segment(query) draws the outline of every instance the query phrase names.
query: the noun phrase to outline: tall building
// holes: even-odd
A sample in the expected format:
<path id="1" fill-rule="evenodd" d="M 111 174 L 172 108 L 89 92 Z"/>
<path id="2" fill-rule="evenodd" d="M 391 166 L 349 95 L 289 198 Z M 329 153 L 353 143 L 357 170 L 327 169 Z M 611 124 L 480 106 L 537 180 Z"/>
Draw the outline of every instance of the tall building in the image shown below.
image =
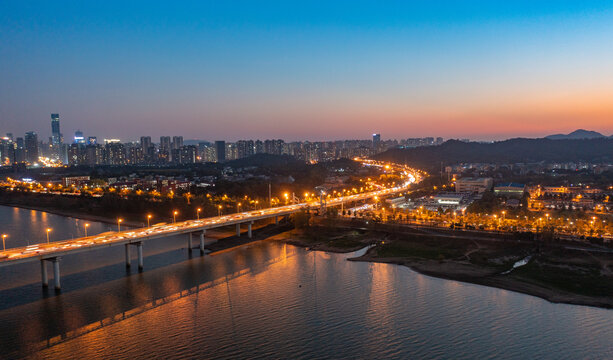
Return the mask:
<path id="1" fill-rule="evenodd" d="M 173 136 L 172 147 L 174 149 L 180 149 L 182 146 L 183 148 L 183 136 Z"/>
<path id="2" fill-rule="evenodd" d="M 142 136 L 140 139 L 140 145 L 142 153 L 143 160 L 147 163 L 153 163 L 154 161 L 154 157 L 155 149 L 152 143 L 151 137 L 149 136 Z"/>
<path id="3" fill-rule="evenodd" d="M 373 150 L 375 153 L 380 151 L 381 143 L 381 135 L 377 133 L 374 133 L 372 139 L 372 144 Z"/>
<path id="4" fill-rule="evenodd" d="M 160 161 L 164 163 L 172 161 L 171 160 L 171 140 L 170 136 L 161 136 L 160 139 L 159 153 L 159 157 Z"/>
<path id="5" fill-rule="evenodd" d="M 85 138 L 82 131 L 78 130 L 75 132 L 74 139 L 74 143 L 79 144 L 85 144 Z"/>
<path id="6" fill-rule="evenodd" d="M 27 162 L 34 163 L 38 161 L 38 140 L 37 135 L 34 131 L 26 132 L 24 141 L 25 155 L 25 159 Z"/>
<path id="7" fill-rule="evenodd" d="M 217 162 L 224 162 L 226 159 L 226 146 L 225 141 L 215 141 L 215 146 L 217 157 Z"/>
<path id="8" fill-rule="evenodd" d="M 55 148 L 55 146 L 59 146 L 62 142 L 62 136 L 60 130 L 60 119 L 59 114 L 51 114 L 51 118 L 52 138 L 52 144 Z"/>
<path id="9" fill-rule="evenodd" d="M 97 137 L 95 136 L 89 136 L 87 142 L 88 145 L 96 145 L 97 143 Z"/>
<path id="10" fill-rule="evenodd" d="M 141 136 L 140 139 L 140 143 L 141 149 L 143 152 L 144 153 L 150 148 L 152 144 L 151 137 L 149 136 Z"/>
<path id="11" fill-rule="evenodd" d="M 255 154 L 255 145 L 253 140 L 240 140 L 236 143 L 237 151 L 237 158 L 243 158 L 251 156 Z"/>

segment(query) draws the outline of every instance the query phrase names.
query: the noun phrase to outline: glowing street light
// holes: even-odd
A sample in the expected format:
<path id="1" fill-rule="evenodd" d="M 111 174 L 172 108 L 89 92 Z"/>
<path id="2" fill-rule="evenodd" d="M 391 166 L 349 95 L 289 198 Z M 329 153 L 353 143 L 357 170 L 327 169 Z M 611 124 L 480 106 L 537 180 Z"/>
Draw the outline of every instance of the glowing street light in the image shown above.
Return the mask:
<path id="1" fill-rule="evenodd" d="M 123 219 L 119 218 L 118 218 L 117 222 L 118 228 L 118 232 L 120 232 L 120 225 L 122 221 L 123 223 Z"/>
<path id="2" fill-rule="evenodd" d="M 150 215 L 149 213 L 147 216 L 147 227 L 150 227 L 150 220 L 152 217 L 151 213 Z"/>
<path id="3" fill-rule="evenodd" d="M 218 216 L 221 216 L 221 211 L 222 207 L 220 204 L 218 207 Z"/>
<path id="4" fill-rule="evenodd" d="M 197 208 L 196 213 L 197 211 L 197 220 L 199 220 L 199 215 L 202 209 L 201 208 Z"/>
<path id="5" fill-rule="evenodd" d="M 46 231 L 46 236 L 47 242 L 49 245 L 49 234 L 52 230 L 51 228 L 47 228 Z"/>
<path id="6" fill-rule="evenodd" d="M 242 204 L 240 203 L 241 202 L 237 203 L 237 212 L 240 212 L 240 208 Z"/>
<path id="7" fill-rule="evenodd" d="M 2 234 L 3 250 L 4 251 L 6 251 L 5 242 L 6 237 L 8 237 L 8 235 L 6 234 Z"/>
<path id="8" fill-rule="evenodd" d="M 178 211 L 175 210 L 173 213 L 173 223 L 176 223 L 176 215 L 178 215 Z"/>
<path id="9" fill-rule="evenodd" d="M 90 225 L 89 223 L 85 223 L 84 226 L 85 233 L 85 237 L 89 236 L 88 235 L 88 228 Z"/>

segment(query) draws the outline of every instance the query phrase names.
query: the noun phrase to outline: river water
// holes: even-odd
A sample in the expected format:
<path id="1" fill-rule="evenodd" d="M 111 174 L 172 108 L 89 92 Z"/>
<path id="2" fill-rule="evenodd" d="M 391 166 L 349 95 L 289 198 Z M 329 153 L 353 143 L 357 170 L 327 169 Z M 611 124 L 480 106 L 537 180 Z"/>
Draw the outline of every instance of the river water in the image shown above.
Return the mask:
<path id="1" fill-rule="evenodd" d="M 123 246 L 63 257 L 62 262 L 62 293 L 40 287 L 40 265 L 33 263 L 0 268 L 0 359 L 21 357 L 74 359 L 231 358 L 359 358 L 448 359 L 501 358 L 505 359 L 546 358 L 556 359 L 613 358 L 613 311 L 589 307 L 549 303 L 535 297 L 487 287 L 427 277 L 402 266 L 346 261 L 359 253 L 343 255 L 310 251 L 276 242 L 261 242 L 211 256 L 189 255 L 184 237 L 171 237 L 145 243 L 145 271 L 127 270 L 123 264 Z M 80 220 L 0 206 L 0 227 L 11 230 L 11 240 L 17 242 L 18 233 L 40 238 L 46 227 L 53 227 L 57 239 L 78 235 Z M 90 231 L 107 231 L 107 225 L 91 223 Z"/>

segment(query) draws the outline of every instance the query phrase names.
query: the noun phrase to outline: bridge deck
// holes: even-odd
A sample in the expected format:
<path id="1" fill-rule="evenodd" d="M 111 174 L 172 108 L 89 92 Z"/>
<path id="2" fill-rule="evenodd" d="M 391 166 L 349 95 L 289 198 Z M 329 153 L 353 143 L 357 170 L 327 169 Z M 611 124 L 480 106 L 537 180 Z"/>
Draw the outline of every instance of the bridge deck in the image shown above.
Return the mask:
<path id="1" fill-rule="evenodd" d="M 29 261 L 42 260 L 75 253 L 94 250 L 99 248 L 141 242 L 148 240 L 169 236 L 196 232 L 209 229 L 261 220 L 277 216 L 285 216 L 306 209 L 314 209 L 319 208 L 320 204 L 316 202 L 312 203 L 302 203 L 213 217 L 191 220 L 169 224 L 161 224 L 149 227 L 133 229 L 117 232 L 106 233 L 85 237 L 48 243 L 41 243 L 28 246 L 8 249 L 0 253 L 0 267 Z M 411 180 L 402 186 L 364 193 L 334 198 L 327 202 L 327 206 L 337 206 L 345 202 L 358 201 L 378 196 L 385 196 L 396 193 L 406 191 Z"/>

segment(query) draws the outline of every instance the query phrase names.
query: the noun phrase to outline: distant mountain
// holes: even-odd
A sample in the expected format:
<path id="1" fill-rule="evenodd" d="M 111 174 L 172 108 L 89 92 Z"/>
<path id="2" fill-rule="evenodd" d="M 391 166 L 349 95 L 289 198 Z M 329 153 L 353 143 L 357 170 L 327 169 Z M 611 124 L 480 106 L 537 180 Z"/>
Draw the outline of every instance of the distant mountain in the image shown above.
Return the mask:
<path id="1" fill-rule="evenodd" d="M 395 148 L 377 155 L 378 159 L 407 164 L 424 170 L 435 171 L 439 170 L 441 166 L 463 163 L 495 163 L 502 164 L 548 162 L 577 162 L 581 161 L 598 162 L 613 162 L 613 139 L 603 137 L 595 139 L 570 139 L 554 140 L 542 138 L 538 139 L 531 139 L 519 138 L 490 143 L 465 142 L 454 140 L 450 140 L 438 146 L 431 146 L 408 149 Z"/>
<path id="2" fill-rule="evenodd" d="M 551 135 L 544 137 L 547 139 L 553 140 L 576 139 L 588 139 L 605 138 L 605 136 L 598 132 L 585 130 L 583 129 L 579 129 L 567 134 L 559 134 Z"/>

